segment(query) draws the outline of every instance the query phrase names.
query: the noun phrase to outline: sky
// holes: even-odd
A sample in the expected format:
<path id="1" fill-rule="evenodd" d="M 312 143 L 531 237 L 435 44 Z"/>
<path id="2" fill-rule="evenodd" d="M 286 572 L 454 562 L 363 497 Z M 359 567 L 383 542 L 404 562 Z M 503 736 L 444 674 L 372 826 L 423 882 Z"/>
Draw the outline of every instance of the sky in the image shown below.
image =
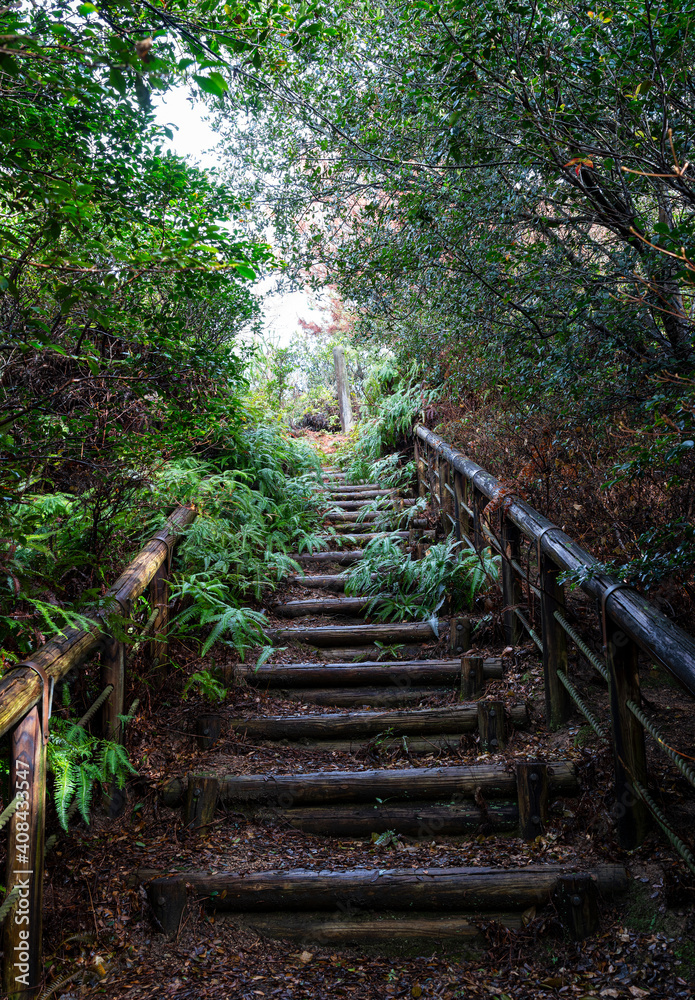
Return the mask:
<path id="1" fill-rule="evenodd" d="M 213 151 L 217 143 L 217 135 L 204 118 L 205 106 L 192 100 L 190 90 L 182 86 L 169 91 L 159 102 L 156 111 L 158 124 L 174 126 L 174 138 L 165 144 L 175 153 L 189 158 L 203 168 L 215 170 L 219 165 L 219 156 Z M 276 346 L 286 346 L 299 325 L 299 318 L 319 322 L 321 317 L 321 311 L 313 307 L 308 295 L 304 290 L 280 295 L 267 295 L 264 304 L 264 338 Z M 271 276 L 258 282 L 254 290 L 261 294 L 267 294 L 274 283 Z"/>

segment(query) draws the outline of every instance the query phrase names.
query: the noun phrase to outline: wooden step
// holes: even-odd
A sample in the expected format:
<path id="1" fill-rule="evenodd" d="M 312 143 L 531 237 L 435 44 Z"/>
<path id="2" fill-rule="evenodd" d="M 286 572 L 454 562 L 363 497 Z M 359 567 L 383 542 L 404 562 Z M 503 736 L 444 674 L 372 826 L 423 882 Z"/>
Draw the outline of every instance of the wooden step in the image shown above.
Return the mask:
<path id="1" fill-rule="evenodd" d="M 331 501 L 370 500 L 385 496 L 393 496 L 397 495 L 395 490 L 385 489 L 345 489 L 341 490 L 336 488 L 329 493 Z"/>
<path id="2" fill-rule="evenodd" d="M 290 557 L 296 561 L 302 563 L 308 562 L 329 563 L 335 563 L 343 565 L 360 561 L 363 557 L 363 550 L 358 549 L 344 552 L 336 551 L 325 551 L 313 553 L 290 553 Z"/>
<path id="3" fill-rule="evenodd" d="M 253 814 L 256 821 L 265 821 L 272 818 L 306 833 L 334 837 L 367 838 L 391 830 L 400 835 L 430 842 L 444 837 L 460 837 L 482 834 L 517 833 L 519 825 L 519 810 L 515 803 L 490 803 L 481 808 L 471 801 L 453 804 L 406 804 L 388 803 L 364 805 L 342 805 L 279 809 Z"/>
<path id="4" fill-rule="evenodd" d="M 343 591 L 345 586 L 346 574 L 308 575 L 292 574 L 287 579 L 289 583 L 301 585 L 308 588 L 323 589 L 333 591 Z"/>
<path id="5" fill-rule="evenodd" d="M 422 655 L 423 650 L 421 645 L 399 643 L 379 648 L 375 645 L 355 647 L 314 647 L 317 653 L 323 661 L 330 664 L 344 662 L 348 656 L 356 664 L 375 661 L 392 662 L 399 662 L 403 660 L 413 660 Z"/>
<path id="6" fill-rule="evenodd" d="M 432 915 L 392 917 L 384 916 L 376 918 L 367 914 L 361 916 L 347 911 L 328 915 L 319 913 L 219 914 L 217 919 L 231 921 L 239 930 L 252 931 L 265 937 L 290 941 L 309 947 L 337 947 L 360 946 L 368 952 L 375 950 L 403 957 L 404 944 L 429 955 L 436 950 L 452 951 L 459 957 L 480 959 L 485 939 L 480 927 L 470 918 Z M 478 919 L 482 924 L 494 923 L 509 929 L 518 930 L 525 926 L 521 914 L 479 913 Z"/>
<path id="7" fill-rule="evenodd" d="M 149 881 L 147 892 L 156 918 L 161 927 L 178 925 L 186 902 L 187 890 L 212 910 L 237 912 L 344 911 L 347 905 L 353 910 L 418 911 L 457 913 L 524 911 L 532 907 L 540 908 L 550 903 L 563 876 L 574 876 L 573 867 L 547 864 L 513 869 L 475 867 L 455 868 L 354 869 L 343 871 L 319 871 L 302 869 L 239 873 L 221 870 L 213 874 L 201 871 L 178 872 Z M 627 871 L 621 865 L 597 865 L 588 873 L 601 895 L 608 899 L 628 888 Z M 178 906 L 178 920 L 165 912 Z"/>
<path id="8" fill-rule="evenodd" d="M 374 661 L 356 664 L 351 662 L 324 664 L 311 662 L 303 663 L 263 664 L 257 670 L 251 664 L 236 664 L 235 677 L 253 685 L 286 688 L 294 687 L 305 688 L 316 686 L 358 687 L 366 684 L 408 687 L 415 685 L 459 685 L 461 678 L 461 659 L 402 660 L 394 663 Z M 501 679 L 503 675 L 503 665 L 500 657 L 486 657 L 483 666 L 485 679 Z"/>
<path id="9" fill-rule="evenodd" d="M 227 806 L 260 805 L 279 805 L 287 808 L 291 807 L 347 803 L 376 803 L 378 799 L 427 801 L 476 796 L 479 789 L 486 799 L 515 798 L 517 793 L 517 779 L 506 763 L 487 763 L 483 764 L 394 769 L 374 769 L 358 771 L 329 771 L 283 774 L 227 775 L 219 778 L 218 801 Z M 549 791 L 563 796 L 576 794 L 579 788 L 575 765 L 569 761 L 553 761 L 549 765 Z M 197 779 L 198 775 L 190 775 L 183 779 L 177 778 L 169 781 L 159 790 L 162 803 L 172 808 L 181 805 L 185 798 L 189 782 Z"/>
<path id="10" fill-rule="evenodd" d="M 381 602 L 380 598 L 345 597 L 341 598 L 311 599 L 290 601 L 282 604 L 273 604 L 273 612 L 282 617 L 295 618 L 310 615 L 360 615 L 371 605 L 375 610 Z"/>
<path id="11" fill-rule="evenodd" d="M 287 699 L 303 703 L 338 708 L 360 708 L 369 707 L 386 709 L 420 704 L 428 698 L 436 697 L 445 698 L 451 694 L 452 688 L 435 687 L 421 688 L 402 688 L 390 687 L 360 688 L 290 689 L 281 692 Z"/>
<path id="12" fill-rule="evenodd" d="M 350 492 L 348 493 L 367 491 L 384 491 L 387 493 L 392 491 L 383 487 L 376 483 L 358 484 L 352 484 L 344 483 L 342 484 L 333 484 L 328 487 L 328 491 L 331 493 L 336 492 Z"/>
<path id="13" fill-rule="evenodd" d="M 361 527 L 372 527 L 375 522 L 374 518 L 368 520 L 364 522 L 358 521 L 357 514 L 351 519 L 343 518 L 339 520 L 334 519 L 330 521 L 330 526 L 333 532 L 340 533 L 347 533 L 356 531 Z M 425 535 L 434 534 L 434 530 L 431 529 L 430 522 L 423 518 L 417 518 L 410 521 L 408 525 L 408 530 L 415 530 L 419 529 L 418 536 L 425 533 Z M 393 529 L 388 528 L 386 533 L 392 533 Z M 404 529 L 395 529 L 396 530 L 406 530 Z"/>
<path id="14" fill-rule="evenodd" d="M 364 545 L 378 538 L 382 538 L 387 535 L 405 540 L 409 540 L 409 531 L 403 530 L 390 531 L 366 532 L 361 533 L 353 531 L 348 533 L 334 534 L 319 537 L 324 544 L 341 546 L 347 544 L 359 544 Z M 434 538 L 434 531 L 425 531 L 420 533 L 420 537 L 428 535 Z"/>
<path id="15" fill-rule="evenodd" d="M 321 647 L 326 646 L 349 646 L 371 641 L 392 644 L 406 641 L 435 642 L 438 638 L 430 622 L 419 623 L 367 624 L 340 626 L 296 627 L 276 629 L 264 629 L 265 633 L 272 642 L 278 644 L 293 640 Z M 448 622 L 442 621 L 439 626 L 439 638 L 448 631 Z"/>
<path id="16" fill-rule="evenodd" d="M 455 735 L 476 731 L 478 726 L 478 703 L 463 703 L 455 706 L 398 711 L 367 711 L 342 714 L 332 713 L 291 716 L 274 716 L 232 719 L 229 724 L 232 730 L 251 739 L 272 741 L 329 740 L 362 740 L 381 735 L 404 736 Z M 525 726 L 529 720 L 526 704 L 516 704 L 509 707 L 508 716 L 514 726 Z"/>

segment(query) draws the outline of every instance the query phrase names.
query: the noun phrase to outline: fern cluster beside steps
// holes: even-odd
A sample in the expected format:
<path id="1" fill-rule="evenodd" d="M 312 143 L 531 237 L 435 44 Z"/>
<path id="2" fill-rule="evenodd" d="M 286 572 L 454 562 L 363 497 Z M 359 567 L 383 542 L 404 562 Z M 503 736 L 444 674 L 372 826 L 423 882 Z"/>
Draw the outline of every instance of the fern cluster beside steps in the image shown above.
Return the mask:
<path id="1" fill-rule="evenodd" d="M 48 763 L 54 777 L 54 799 L 59 820 L 63 829 L 67 830 L 69 809 L 74 802 L 85 821 L 89 823 L 89 812 L 95 786 L 115 784 L 119 788 L 124 788 L 127 776 L 137 773 L 130 763 L 125 748 L 117 743 L 97 738 L 73 722 L 54 718 L 51 723 L 51 734 L 47 749 Z"/>
<path id="2" fill-rule="evenodd" d="M 381 621 L 389 621 L 419 618 L 432 621 L 448 596 L 452 599 L 452 610 L 471 608 L 476 595 L 498 576 L 500 559 L 489 548 L 480 554 L 462 551 L 462 543 L 451 538 L 429 547 L 422 560 L 405 559 L 399 535 L 385 534 L 373 540 L 365 547 L 363 559 L 348 571 L 345 586 L 346 594 L 373 596 L 367 611 Z"/>

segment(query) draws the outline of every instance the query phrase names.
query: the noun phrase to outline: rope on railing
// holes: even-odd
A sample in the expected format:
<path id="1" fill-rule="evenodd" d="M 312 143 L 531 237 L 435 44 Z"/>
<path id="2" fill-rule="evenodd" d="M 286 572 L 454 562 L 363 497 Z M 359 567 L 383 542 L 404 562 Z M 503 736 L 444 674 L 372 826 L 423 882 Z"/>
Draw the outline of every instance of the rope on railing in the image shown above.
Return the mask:
<path id="1" fill-rule="evenodd" d="M 608 684 L 609 682 L 609 673 L 606 664 L 590 649 L 586 643 L 574 628 L 569 623 L 557 609 L 554 613 L 555 618 L 577 646 L 589 662 L 601 675 Z"/>
<path id="2" fill-rule="evenodd" d="M 514 613 L 519 619 L 526 630 L 542 654 L 543 650 L 543 643 L 528 621 L 518 608 L 513 608 Z"/>
<path id="3" fill-rule="evenodd" d="M 0 924 L 2 924 L 18 899 L 20 894 L 20 886 L 15 886 L 8 894 L 0 907 Z"/>
<path id="4" fill-rule="evenodd" d="M 0 816 L 0 829 L 2 829 L 14 814 L 17 810 L 23 798 L 18 794 L 7 806 Z"/>
<path id="5" fill-rule="evenodd" d="M 114 689 L 113 685 L 109 684 L 101 693 L 93 704 L 76 724 L 77 727 L 84 728 L 91 720 L 98 710 L 108 698 Z"/>
<path id="6" fill-rule="evenodd" d="M 675 750 L 666 743 L 661 732 L 655 724 L 651 721 L 637 704 L 631 700 L 626 700 L 626 706 L 629 710 L 638 720 L 646 731 L 650 734 L 660 747 L 669 757 L 690 784 L 695 788 L 695 769 L 686 763 L 682 756 Z"/>
<path id="7" fill-rule="evenodd" d="M 695 874 L 695 857 L 684 842 L 673 829 L 668 822 L 664 814 L 651 797 L 648 791 L 639 781 L 633 780 L 631 783 L 634 790 L 650 811 L 660 828 L 691 871 Z"/>
<path id="8" fill-rule="evenodd" d="M 564 671 L 558 670 L 557 676 L 578 708 L 598 737 L 604 741 L 608 742 L 608 737 L 598 721 L 590 710 L 583 701 L 577 690 L 569 679 Z"/>

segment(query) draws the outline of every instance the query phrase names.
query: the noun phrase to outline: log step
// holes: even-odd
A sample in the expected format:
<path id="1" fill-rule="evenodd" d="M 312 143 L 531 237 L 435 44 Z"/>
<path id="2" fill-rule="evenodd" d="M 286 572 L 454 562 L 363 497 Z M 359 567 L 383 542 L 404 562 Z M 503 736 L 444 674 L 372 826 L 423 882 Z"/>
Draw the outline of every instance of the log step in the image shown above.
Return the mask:
<path id="1" fill-rule="evenodd" d="M 348 492 L 350 493 L 368 491 L 383 491 L 384 487 L 377 483 L 358 484 L 336 483 L 328 486 L 329 492 Z M 385 492 L 391 492 L 388 488 Z"/>
<path id="2" fill-rule="evenodd" d="M 275 629 L 266 629 L 265 633 L 272 642 L 279 643 L 292 640 L 306 643 L 320 647 L 327 646 L 355 646 L 371 640 L 391 644 L 407 641 L 436 642 L 438 637 L 429 621 L 419 623 L 367 624 L 340 626 L 299 627 Z M 439 637 L 448 627 L 448 622 L 442 621 L 439 628 Z"/>
<path id="3" fill-rule="evenodd" d="M 479 788 L 486 799 L 513 798 L 517 793 L 517 779 L 506 763 L 488 763 L 476 765 L 351 771 L 328 771 L 287 774 L 229 775 L 218 778 L 219 801 L 227 806 L 261 805 L 277 805 L 287 808 L 300 806 L 350 803 L 368 803 L 373 806 L 379 799 L 389 799 L 427 801 L 475 796 Z M 579 789 L 575 765 L 569 761 L 556 761 L 548 764 L 548 787 L 553 794 L 574 795 Z M 163 804 L 173 807 L 183 804 L 189 782 L 196 780 L 196 775 L 190 775 L 185 779 L 172 779 L 159 791 Z"/>
<path id="4" fill-rule="evenodd" d="M 480 928 L 473 920 L 463 917 L 421 916 L 417 918 L 405 917 L 359 918 L 359 915 L 344 913 L 331 914 L 311 913 L 301 914 L 275 913 L 271 914 L 235 915 L 219 914 L 224 920 L 234 920 L 234 925 L 245 930 L 251 930 L 268 938 L 289 940 L 307 946 L 345 947 L 358 945 L 370 950 L 376 947 L 387 954 L 394 951 L 401 956 L 404 942 L 410 947 L 422 950 L 428 955 L 436 948 L 442 948 L 472 957 L 477 956 L 484 941 Z M 519 914 L 490 913 L 477 916 L 481 923 L 493 922 L 510 929 L 519 930 L 524 926 L 522 918 Z M 478 952 L 470 952 L 477 944 Z"/>
<path id="5" fill-rule="evenodd" d="M 478 725 L 478 703 L 471 703 L 429 709 L 373 712 L 369 711 L 343 714 L 328 713 L 314 715 L 253 717 L 248 719 L 236 718 L 231 720 L 231 730 L 253 739 L 274 741 L 283 740 L 297 741 L 305 739 L 326 740 L 345 740 L 362 739 L 385 734 L 392 736 L 419 736 L 442 734 L 452 735 L 475 731 Z M 516 704 L 509 709 L 509 718 L 514 726 L 524 726 L 529 719 L 526 704 Z"/>
<path id="6" fill-rule="evenodd" d="M 390 663 L 375 661 L 357 664 L 350 662 L 325 664 L 315 663 L 263 664 L 256 670 L 251 664 L 238 664 L 235 668 L 235 676 L 253 685 L 287 688 L 292 687 L 308 688 L 315 685 L 344 687 L 382 684 L 405 688 L 415 685 L 455 685 L 461 682 L 461 660 L 432 659 L 401 661 Z M 503 675 L 502 658 L 489 657 L 484 659 L 483 667 L 485 679 L 501 679 Z"/>
<path id="7" fill-rule="evenodd" d="M 301 563 L 306 562 L 313 562 L 347 564 L 360 561 L 363 557 L 363 550 L 355 550 L 342 552 L 334 551 L 325 551 L 313 553 L 290 553 L 290 557 L 296 561 Z"/>
<path id="8" fill-rule="evenodd" d="M 403 660 L 413 660 L 422 655 L 422 645 L 402 644 L 398 643 L 395 647 L 393 652 L 388 648 L 380 648 L 375 645 L 356 647 L 320 647 L 320 653 L 322 660 L 328 663 L 342 662 L 349 656 L 354 663 L 361 663 L 375 661 L 379 659 L 390 662 L 399 662 Z"/>
<path id="9" fill-rule="evenodd" d="M 308 588 L 323 589 L 334 591 L 343 591 L 345 586 L 346 574 L 310 575 L 291 574 L 287 579 L 289 583 L 300 585 Z"/>
<path id="10" fill-rule="evenodd" d="M 330 497 L 331 501 L 370 500 L 385 496 L 395 495 L 396 491 L 389 489 L 364 489 L 360 488 L 352 490 L 345 487 L 342 490 L 337 487 L 330 490 Z"/>
<path id="11" fill-rule="evenodd" d="M 319 871 L 300 869 L 240 874 L 222 871 L 212 874 L 194 871 L 153 879 L 148 886 L 148 894 L 157 918 L 169 900 L 186 896 L 186 884 L 194 896 L 212 910 L 234 912 L 314 911 L 331 912 L 344 910 L 347 905 L 357 910 L 430 911 L 461 913 L 487 911 L 524 911 L 532 907 L 541 908 L 552 900 L 562 876 L 574 874 L 571 866 L 532 865 L 520 869 L 480 868 L 355 869 L 344 871 Z M 598 865 L 589 873 L 598 891 L 607 899 L 628 888 L 627 872 L 621 865 Z"/>
<path id="12" fill-rule="evenodd" d="M 381 687 L 379 688 L 349 688 L 345 689 L 331 688 L 291 689 L 280 692 L 286 698 L 298 702 L 336 708 L 360 708 L 369 707 L 386 709 L 420 704 L 426 699 L 435 696 L 443 698 L 451 694 L 452 688 L 429 687 L 425 688 L 413 688 Z"/>
<path id="13" fill-rule="evenodd" d="M 388 534 L 406 540 L 409 538 L 409 531 L 398 530 L 396 531 L 363 532 L 361 533 L 352 531 L 343 533 L 320 536 L 320 540 L 324 543 L 328 545 L 336 543 L 339 544 L 366 544 L 378 538 L 381 538 Z M 430 537 L 434 537 L 434 531 L 419 533 L 423 536 L 429 535 Z"/>
<path id="14" fill-rule="evenodd" d="M 346 598 L 312 599 L 291 601 L 273 606 L 273 611 L 281 617 L 295 618 L 310 615 L 360 615 L 374 602 L 374 608 L 378 607 L 379 599 L 356 597 L 348 597 Z"/>
<path id="15" fill-rule="evenodd" d="M 446 837 L 460 837 L 482 834 L 515 833 L 519 825 L 519 810 L 516 804 L 487 803 L 483 809 L 471 802 L 451 804 L 407 804 L 387 803 L 372 805 L 344 805 L 280 809 L 253 814 L 256 821 L 276 819 L 306 833 L 332 837 L 365 838 L 390 831 L 403 836 L 430 841 Z"/>

